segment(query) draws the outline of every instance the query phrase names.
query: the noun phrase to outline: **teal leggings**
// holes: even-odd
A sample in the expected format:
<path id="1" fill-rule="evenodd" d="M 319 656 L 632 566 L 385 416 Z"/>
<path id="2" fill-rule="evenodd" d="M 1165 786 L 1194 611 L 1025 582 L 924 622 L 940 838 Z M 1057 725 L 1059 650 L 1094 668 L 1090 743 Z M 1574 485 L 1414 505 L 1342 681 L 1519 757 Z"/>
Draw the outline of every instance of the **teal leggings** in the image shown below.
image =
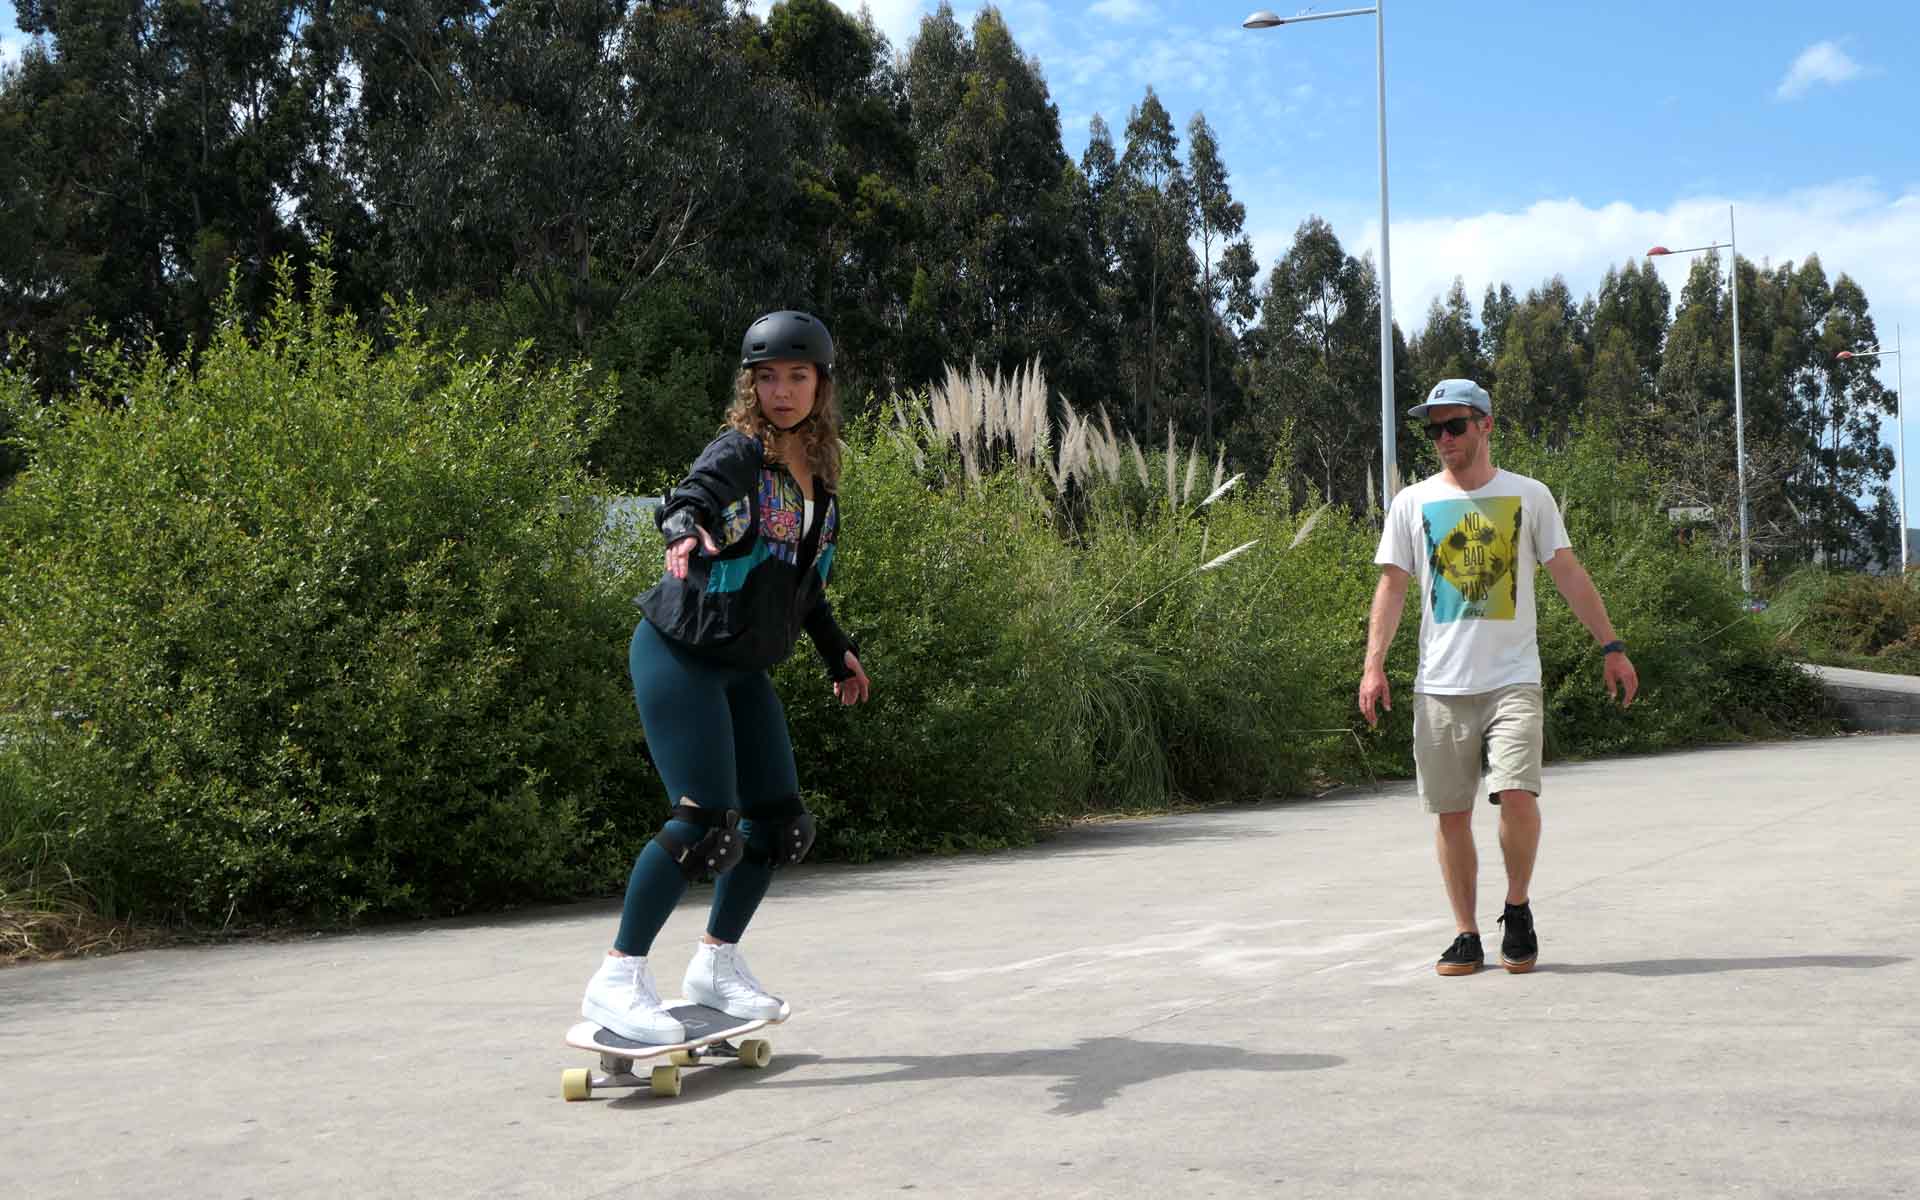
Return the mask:
<path id="1" fill-rule="evenodd" d="M 684 797 L 707 809 L 735 809 L 798 795 L 796 767 L 784 711 L 766 671 L 731 668 L 707 660 L 670 641 L 642 619 L 631 639 L 629 664 L 637 705 L 650 752 L 665 785 L 669 807 Z M 689 883 L 668 852 L 651 840 L 637 857 L 631 873 L 615 948 L 624 954 L 645 956 Z M 707 932 L 723 942 L 738 942 L 767 890 L 773 870 L 768 863 L 774 829 L 744 818 L 738 827 L 762 862 L 742 861 L 718 877 Z M 696 842 L 707 831 L 689 822 L 668 820 L 663 830 L 684 843 Z"/>

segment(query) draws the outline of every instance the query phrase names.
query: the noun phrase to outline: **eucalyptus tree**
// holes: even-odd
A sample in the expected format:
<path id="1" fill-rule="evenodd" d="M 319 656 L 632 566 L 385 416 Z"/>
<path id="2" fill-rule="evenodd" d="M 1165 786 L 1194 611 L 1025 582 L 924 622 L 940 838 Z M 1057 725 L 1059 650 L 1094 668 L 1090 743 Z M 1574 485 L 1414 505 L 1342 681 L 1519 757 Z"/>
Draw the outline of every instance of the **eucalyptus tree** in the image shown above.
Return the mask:
<path id="1" fill-rule="evenodd" d="M 887 41 L 868 14 L 850 15 L 829 0 L 784 0 L 771 8 L 756 47 L 766 73 L 794 98 L 795 141 L 789 163 L 763 162 L 766 170 L 790 172 L 789 201 L 747 225 L 738 222 L 727 240 L 730 259 L 754 263 L 757 287 L 742 280 L 762 307 L 804 306 L 828 319 L 843 350 L 842 379 L 853 384 L 841 394 L 882 394 L 905 383 L 897 370 L 916 265 L 913 249 L 925 228 L 913 181 L 917 154 L 908 123 L 907 89 Z"/>
<path id="2" fill-rule="evenodd" d="M 1602 344 L 1616 327 L 1623 332 L 1634 360 L 1643 373 L 1644 382 L 1650 385 L 1659 373 L 1661 351 L 1671 319 L 1672 295 L 1649 259 L 1643 263 L 1630 259 L 1622 268 L 1608 267 L 1598 292 L 1591 324 L 1595 345 Z"/>
<path id="3" fill-rule="evenodd" d="M 985 368 L 1013 369 L 1036 356 L 1050 357 L 1049 376 L 1082 404 L 1107 400 L 1110 388 L 1095 241 L 1089 234 L 1091 188 L 1062 148 L 1058 113 L 1037 62 L 1020 50 L 999 12 L 988 6 L 964 29 L 945 3 L 923 20 L 904 67 L 915 157 L 915 184 L 924 210 L 908 314 L 910 378 L 934 378 L 948 362 L 976 360 Z"/>
<path id="4" fill-rule="evenodd" d="M 1586 380 L 1591 354 L 1588 327 L 1563 278 L 1556 276 L 1530 292 L 1506 314 L 1499 339 L 1500 352 L 1494 362 L 1492 395 L 1502 419 L 1556 444 L 1563 444 L 1584 405 Z"/>
<path id="5" fill-rule="evenodd" d="M 353 132 L 362 200 L 376 216 L 404 283 L 430 293 L 463 287 L 488 295 L 510 280 L 529 288 L 548 324 L 566 329 L 579 349 L 590 349 L 595 326 L 652 285 L 698 271 L 701 254 L 733 216 L 764 198 L 765 161 L 783 161 L 793 137 L 782 94 L 752 77 L 747 49 L 758 23 L 722 0 L 552 0 L 540 4 L 452 5 L 443 0 L 404 0 L 390 5 L 344 0 L 334 10 L 350 32 L 347 51 L 361 75 L 361 113 Z"/>
<path id="6" fill-rule="evenodd" d="M 313 7 L 304 0 L 219 0 L 195 5 L 139 0 L 18 0 L 19 27 L 43 40 L 0 77 L 0 160 L 7 164 L 0 188 L 0 330 L 26 334 L 51 377 L 60 375 L 72 337 L 93 322 L 115 339 L 153 337 L 175 350 L 205 339 L 230 272 L 238 272 L 244 301 L 257 305 L 267 292 L 269 260 L 304 243 L 290 219 L 303 166 L 326 135 L 313 95 Z"/>
<path id="7" fill-rule="evenodd" d="M 1497 378 L 1497 363 L 1504 349 L 1504 341 L 1510 317 L 1519 304 L 1509 284 L 1502 282 L 1497 287 L 1490 282 L 1483 297 L 1480 315 L 1482 347 L 1481 353 L 1490 373 L 1490 378 L 1481 382 L 1490 392 Z"/>
<path id="8" fill-rule="evenodd" d="M 1232 198 L 1227 169 L 1220 155 L 1217 139 L 1202 113 L 1197 113 L 1189 120 L 1187 169 L 1193 212 L 1201 245 L 1203 320 L 1203 371 L 1205 405 L 1205 446 L 1210 454 L 1215 443 L 1212 350 L 1212 337 L 1221 296 L 1215 284 L 1213 246 L 1216 239 L 1232 239 L 1244 230 L 1245 206 Z"/>
<path id="9" fill-rule="evenodd" d="M 1893 450 L 1882 441 L 1882 418 L 1895 414 L 1895 396 L 1872 372 L 1838 359 L 1838 352 L 1871 349 L 1880 341 L 1864 290 L 1844 272 L 1833 282 L 1832 301 L 1816 343 L 1817 369 L 1824 375 L 1828 402 L 1826 444 L 1820 454 L 1826 469 L 1826 518 L 1821 533 L 1834 552 L 1830 560 L 1856 567 L 1899 559 L 1894 523 L 1876 515 L 1875 502 L 1885 502 L 1891 494 L 1887 484 L 1894 467 Z"/>
<path id="10" fill-rule="evenodd" d="M 1431 387 L 1438 380 L 1448 378 L 1469 378 L 1486 385 L 1486 361 L 1482 352 L 1480 335 L 1461 278 L 1456 277 L 1444 298 L 1436 297 L 1429 307 L 1424 327 L 1411 341 L 1409 353 L 1417 388 Z"/>
<path id="11" fill-rule="evenodd" d="M 1131 109 L 1125 132 L 1126 147 L 1120 161 L 1123 195 L 1121 209 L 1127 225 L 1125 260 L 1133 279 L 1132 296 L 1145 307 L 1144 389 L 1136 397 L 1136 420 L 1143 425 L 1157 421 L 1162 414 L 1159 393 L 1160 371 L 1161 302 L 1166 282 L 1173 276 L 1175 260 L 1191 255 L 1186 243 L 1195 225 L 1193 191 L 1178 155 L 1178 141 L 1169 115 L 1150 85 L 1142 101 Z"/>
<path id="12" fill-rule="evenodd" d="M 1256 418 L 1276 431 L 1290 422 L 1294 461 L 1285 465 L 1301 470 L 1325 498 L 1364 512 L 1370 498 L 1369 464 L 1382 443 L 1374 381 L 1379 375 L 1378 311 L 1379 291 L 1371 265 L 1347 255 L 1326 221 L 1314 216 L 1301 224 L 1290 248 L 1270 272 L 1261 304 L 1261 325 L 1250 338 L 1256 348 L 1249 381 Z"/>

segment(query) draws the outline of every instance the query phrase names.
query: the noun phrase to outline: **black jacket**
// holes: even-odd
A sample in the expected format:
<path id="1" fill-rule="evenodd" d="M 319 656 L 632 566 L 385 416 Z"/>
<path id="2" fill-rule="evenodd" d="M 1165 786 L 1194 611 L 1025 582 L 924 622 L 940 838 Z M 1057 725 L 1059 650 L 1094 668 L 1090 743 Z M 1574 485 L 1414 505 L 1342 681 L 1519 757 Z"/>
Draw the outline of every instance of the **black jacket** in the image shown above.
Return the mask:
<path id="1" fill-rule="evenodd" d="M 686 479 L 669 493 L 655 518 L 669 545 L 703 527 L 722 550 L 713 557 L 697 546 L 689 558 L 686 579 L 675 579 L 669 572 L 636 602 L 659 632 L 701 655 L 732 666 L 765 670 L 786 659 L 804 627 L 835 681 L 852 677 L 843 656 L 856 648 L 836 623 L 824 590 L 837 543 L 838 503 L 821 479 L 814 478 L 815 523 L 804 530 L 804 496 L 785 469 L 767 464 L 761 441 L 731 430 L 711 442 L 695 461 Z"/>

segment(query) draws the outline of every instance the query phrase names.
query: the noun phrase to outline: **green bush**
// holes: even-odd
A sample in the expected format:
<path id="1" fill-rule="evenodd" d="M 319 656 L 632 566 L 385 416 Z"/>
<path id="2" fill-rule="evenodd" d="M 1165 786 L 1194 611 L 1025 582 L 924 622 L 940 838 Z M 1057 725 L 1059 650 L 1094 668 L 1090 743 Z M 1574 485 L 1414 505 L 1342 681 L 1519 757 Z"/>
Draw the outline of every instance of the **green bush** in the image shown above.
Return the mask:
<path id="1" fill-rule="evenodd" d="M 1656 492 L 1644 465 L 1621 457 L 1610 437 L 1591 431 L 1555 451 L 1516 438 L 1503 441 L 1496 458 L 1502 466 L 1546 481 L 1560 504 L 1575 553 L 1592 576 L 1641 679 L 1641 695 L 1630 710 L 1623 710 L 1603 691 L 1601 658 L 1591 636 L 1560 597 L 1545 570 L 1537 576 L 1543 682 L 1549 703 L 1548 751 L 1554 757 L 1587 757 L 1607 753 L 1652 751 L 1705 743 L 1817 730 L 1824 705 L 1817 685 L 1778 649 L 1769 630 L 1742 606 L 1736 567 L 1713 552 L 1684 544 L 1651 498 Z"/>
<path id="2" fill-rule="evenodd" d="M 1920 674 L 1920 570 L 1902 577 L 1833 572 L 1810 566 L 1790 575 L 1782 584 L 1766 614 L 1769 624 L 1795 653 L 1820 664 L 1894 673 Z"/>
<path id="3" fill-rule="evenodd" d="M 981 434 L 968 463 L 956 430 L 906 417 L 889 430 L 867 423 L 851 435 L 845 491 L 849 513 L 835 580 L 836 604 L 876 682 L 875 705 L 849 714 L 833 703 L 813 655 L 804 653 L 781 669 L 804 783 L 822 820 L 824 851 L 850 857 L 1025 841 L 1058 821 L 1093 812 L 1286 796 L 1340 779 L 1411 774 L 1409 691 L 1417 653 L 1418 606 L 1410 602 L 1389 661 L 1401 706 L 1368 731 L 1354 707 L 1378 542 L 1372 523 L 1333 508 L 1292 511 L 1282 479 L 1256 491 L 1232 487 L 1208 502 L 1163 451 L 1141 456 L 1145 479 L 1094 470 L 1063 490 L 1054 478 L 1066 453 L 1044 438 L 1022 449 Z M 1743 609 L 1729 563 L 1677 541 L 1643 480 L 1603 438 L 1590 437 L 1561 452 L 1514 440 L 1501 448 L 1505 464 L 1545 480 L 1562 500 L 1573 540 L 1632 650 L 1643 682 L 1639 702 L 1625 712 L 1603 694 L 1600 655 L 1544 571 L 1539 577 L 1542 655 L 1552 757 L 1582 757 L 1822 729 L 1820 694 Z"/>
<path id="4" fill-rule="evenodd" d="M 0 499 L 0 734 L 39 785 L 0 820 L 34 827 L 107 912 L 150 921 L 349 920 L 367 913 L 437 913 L 582 892 L 619 873 L 644 817 L 632 797 L 658 791 L 647 775 L 621 662 L 638 580 L 630 554 L 596 544 L 601 512 L 577 462 L 608 416 L 609 395 L 586 387 L 581 370 L 532 370 L 520 354 L 476 358 L 420 334 L 420 313 L 403 309 L 386 331 L 387 352 L 330 307 L 332 274 L 315 269 L 303 303 L 282 263 L 274 308 L 254 333 L 229 312 L 196 363 L 97 348 L 62 405 L 12 414 L 28 432 L 32 464 Z"/>
<path id="5" fill-rule="evenodd" d="M 1270 797 L 1299 790 L 1355 750 L 1338 710 L 1352 688 L 1325 682 L 1365 612 L 1335 611 L 1323 578 L 1342 555 L 1339 519 L 1321 523 L 1328 545 L 1287 546 L 1300 521 L 1266 493 L 1239 504 L 1172 505 L 1109 485 L 1086 495 L 1074 528 L 1064 531 L 1054 497 L 1029 474 L 1011 465 L 966 483 L 913 461 L 930 447 L 908 447 L 871 423 L 852 433 L 844 490 L 848 515 L 835 577 L 835 603 L 875 681 L 875 704 L 849 713 L 833 702 L 814 655 L 799 655 L 779 671 L 810 803 L 822 817 L 822 849 L 846 857 L 1019 843 L 1072 816 L 1193 801 Z M 1290 595 L 1318 597 L 1313 619 L 1266 619 Z M 1247 540 L 1260 543 L 1214 570 L 1201 566 Z"/>
<path id="6" fill-rule="evenodd" d="M 1051 600 L 1061 556 L 1042 515 L 1015 479 L 1003 477 L 961 499 L 930 492 L 901 449 L 868 428 L 853 433 L 843 492 L 848 515 L 834 573 L 834 603 L 875 683 L 875 703 L 846 710 L 833 698 L 817 655 L 806 645 L 777 671 L 777 686 L 788 705 L 802 782 L 820 819 L 822 853 L 858 859 L 914 851 L 988 847 L 1027 839 L 1082 803 L 1092 753 L 1073 726 L 1058 719 L 1079 677 L 1047 653 L 1059 644 L 1058 626 L 1066 615 Z"/>
<path id="7" fill-rule="evenodd" d="M 1364 638 L 1369 579 L 1357 567 L 1372 556 L 1373 538 L 1338 509 L 1291 510 L 1283 486 L 1251 492 L 1234 489 L 1202 506 L 1188 493 L 1176 504 L 1158 495 L 1145 507 L 1098 498 L 1078 557 L 1079 604 L 1137 666 L 1127 681 L 1133 717 L 1106 735 L 1138 758 L 1151 748 L 1157 761 L 1101 779 L 1101 796 L 1145 804 L 1163 803 L 1168 796 L 1189 800 L 1246 800 L 1296 794 L 1353 765 L 1353 694 Z"/>
<path id="8" fill-rule="evenodd" d="M 535 370 L 521 353 L 475 359 L 420 333 L 416 314 L 401 313 L 387 353 L 328 309 L 325 272 L 302 305 L 283 276 L 279 304 L 256 335 L 229 321 L 196 366 L 95 352 L 76 394 L 53 411 L 25 411 L 33 464 L 0 501 L 0 638 L 0 732 L 15 783 L 0 789 L 0 818 L 16 830 L 0 880 L 16 876 L 30 846 L 41 878 L 76 879 L 105 913 L 212 923 L 440 912 L 614 890 L 666 807 L 645 762 L 622 655 L 637 612 L 627 602 L 660 571 L 656 535 L 608 546 L 583 461 L 614 401 L 579 370 Z M 776 670 L 823 856 L 849 859 L 1008 845 L 1087 813 L 1294 795 L 1341 779 L 1410 774 L 1410 708 L 1419 606 L 1409 602 L 1389 663 L 1399 707 L 1369 731 L 1354 708 L 1378 538 L 1371 519 L 1312 502 L 1296 510 L 1280 472 L 1255 489 L 1173 447 L 1147 454 L 1067 412 L 1057 438 L 1035 416 L 1046 395 L 1035 374 L 1004 407 L 1009 422 L 975 446 L 928 418 L 865 419 L 850 430 L 834 602 L 876 684 L 871 706 L 842 709 L 809 648 Z M 1740 604 L 1729 563 L 1676 541 L 1637 468 L 1592 435 L 1558 451 L 1507 438 L 1497 461 L 1548 482 L 1642 674 L 1642 700 L 1627 712 L 1605 699 L 1594 643 L 1541 573 L 1541 643 L 1553 757 L 1649 750 L 1819 728 L 1819 693 Z"/>

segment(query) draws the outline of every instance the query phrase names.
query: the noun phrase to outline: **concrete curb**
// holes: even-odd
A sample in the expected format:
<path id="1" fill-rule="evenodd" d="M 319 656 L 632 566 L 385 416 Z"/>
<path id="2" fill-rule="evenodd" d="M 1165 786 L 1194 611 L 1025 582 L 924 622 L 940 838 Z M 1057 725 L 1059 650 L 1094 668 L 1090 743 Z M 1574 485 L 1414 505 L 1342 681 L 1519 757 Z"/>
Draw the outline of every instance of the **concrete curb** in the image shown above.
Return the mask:
<path id="1" fill-rule="evenodd" d="M 1803 664 L 1804 669 L 1817 678 L 1838 709 L 1845 724 L 1851 729 L 1887 732 L 1920 732 L 1920 677 L 1870 672 L 1850 669 Z"/>

